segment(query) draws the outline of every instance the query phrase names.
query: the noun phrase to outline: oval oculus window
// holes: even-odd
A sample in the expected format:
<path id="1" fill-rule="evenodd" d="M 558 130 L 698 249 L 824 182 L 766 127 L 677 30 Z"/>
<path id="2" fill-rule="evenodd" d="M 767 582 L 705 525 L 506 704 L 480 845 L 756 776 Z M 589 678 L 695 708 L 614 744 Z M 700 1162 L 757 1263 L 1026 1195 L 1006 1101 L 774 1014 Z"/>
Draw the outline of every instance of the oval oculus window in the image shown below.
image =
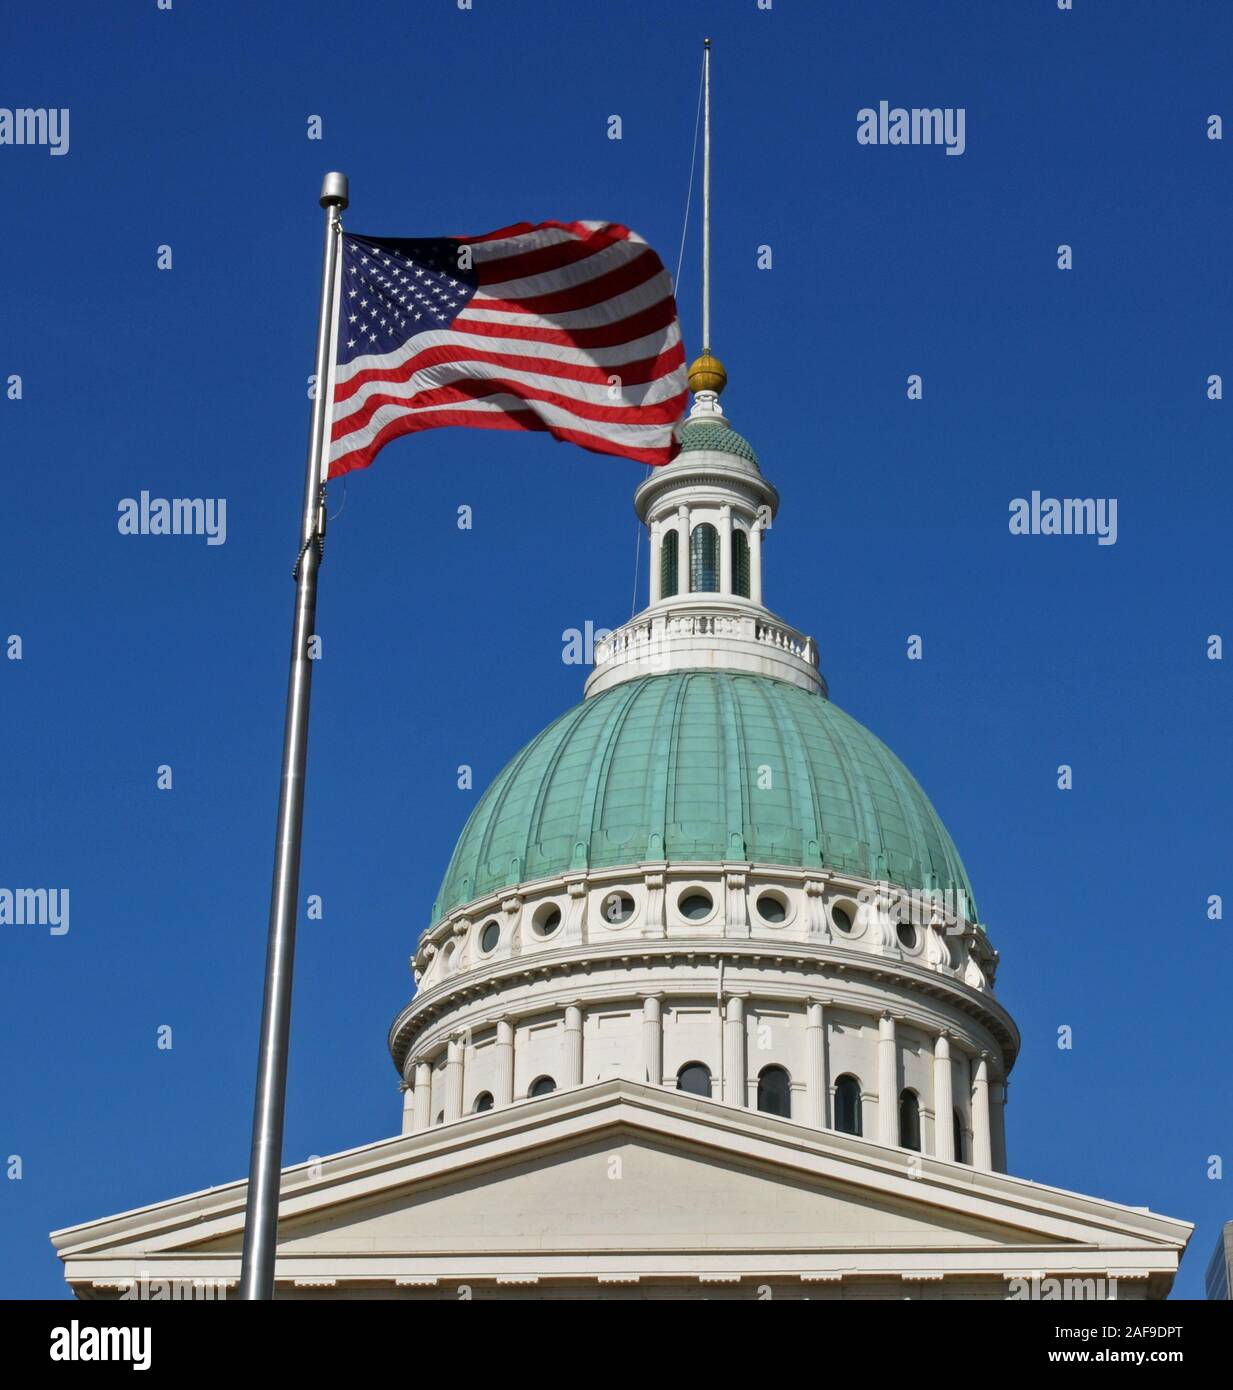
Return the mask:
<path id="1" fill-rule="evenodd" d="M 561 911 L 555 904 L 550 903 L 544 905 L 538 910 L 533 919 L 533 929 L 538 936 L 545 937 L 549 936 L 557 930 L 561 923 Z"/>
<path id="2" fill-rule="evenodd" d="M 629 894 L 621 892 L 611 892 L 603 900 L 601 906 L 601 915 L 606 922 L 611 925 L 618 925 L 630 919 L 633 915 L 635 908 L 634 900 Z"/>
<path id="3" fill-rule="evenodd" d="M 757 910 L 761 917 L 769 923 L 781 924 L 786 920 L 787 912 L 786 904 L 783 899 L 774 894 L 766 893 L 760 896 L 757 901 Z"/>
<path id="4" fill-rule="evenodd" d="M 696 921 L 706 919 L 711 913 L 713 905 L 709 895 L 702 891 L 695 890 L 682 896 L 678 904 L 681 915 L 690 920 Z"/>

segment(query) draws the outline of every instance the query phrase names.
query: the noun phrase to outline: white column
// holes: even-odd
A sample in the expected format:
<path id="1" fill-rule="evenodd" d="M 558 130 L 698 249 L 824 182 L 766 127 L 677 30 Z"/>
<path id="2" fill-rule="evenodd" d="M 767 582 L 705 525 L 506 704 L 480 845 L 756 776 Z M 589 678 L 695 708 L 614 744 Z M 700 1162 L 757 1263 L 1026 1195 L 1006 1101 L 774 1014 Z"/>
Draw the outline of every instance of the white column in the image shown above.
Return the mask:
<path id="1" fill-rule="evenodd" d="M 730 1105 L 747 1106 L 746 1083 L 746 1046 L 743 996 L 731 996 L 727 1002 L 725 1020 L 724 1055 L 724 1098 Z"/>
<path id="2" fill-rule="evenodd" d="M 497 1075 L 494 1102 L 495 1106 L 509 1105 L 512 1101 L 513 1095 L 514 1063 L 514 1045 L 513 1028 L 510 1020 L 502 1018 L 497 1023 L 496 1047 Z"/>
<path id="3" fill-rule="evenodd" d="M 988 1053 L 982 1053 L 975 1063 L 973 1074 L 972 1095 L 973 1166 L 980 1169 L 992 1169 L 992 1146 L 988 1066 Z"/>
<path id="4" fill-rule="evenodd" d="M 414 1125 L 414 1084 L 404 1083 L 402 1088 L 403 1096 L 403 1102 L 401 1132 L 404 1135 L 412 1133 Z"/>
<path id="5" fill-rule="evenodd" d="M 661 998 L 657 995 L 649 995 L 643 1001 L 643 1061 L 645 1078 L 650 1084 L 658 1086 L 663 1084 L 663 1043 Z"/>
<path id="6" fill-rule="evenodd" d="M 810 1001 L 808 1005 L 806 1030 L 807 1090 L 806 1122 L 814 1127 L 827 1128 L 827 1087 L 826 1025 L 823 1004 L 818 1001 Z"/>
<path id="7" fill-rule="evenodd" d="M 431 1099 L 432 1069 L 426 1061 L 416 1062 L 414 1073 L 414 1117 L 413 1126 L 415 1133 L 425 1130 L 431 1125 Z"/>
<path id="8" fill-rule="evenodd" d="M 721 508 L 721 523 L 719 529 L 720 551 L 720 572 L 718 590 L 721 594 L 730 594 L 734 591 L 732 581 L 732 534 L 733 528 L 731 504 L 724 504 Z"/>
<path id="9" fill-rule="evenodd" d="M 677 520 L 678 538 L 678 569 L 677 590 L 678 594 L 687 594 L 690 590 L 690 527 L 688 506 L 681 504 L 678 508 Z"/>
<path id="10" fill-rule="evenodd" d="M 447 1060 L 445 1072 L 445 1091 L 444 1120 L 450 1122 L 459 1119 L 462 1113 L 463 1071 L 462 1044 L 457 1040 L 451 1039 L 447 1046 Z"/>
<path id="11" fill-rule="evenodd" d="M 562 1085 L 567 1086 L 577 1086 L 581 1084 L 583 1063 L 582 1014 L 580 1007 L 576 1005 L 568 1005 L 565 1011 L 563 1071 Z"/>
<path id="12" fill-rule="evenodd" d="M 660 521 L 656 520 L 650 523 L 650 563 L 649 586 L 649 603 L 654 604 L 662 598 L 661 580 L 662 548 L 662 531 Z"/>
<path id="13" fill-rule="evenodd" d="M 894 1018 L 888 1012 L 879 1019 L 878 1062 L 878 1141 L 884 1145 L 893 1146 L 898 1145 L 898 1110 L 896 1026 Z"/>
<path id="14" fill-rule="evenodd" d="M 762 572 L 762 528 L 760 522 L 756 521 L 750 529 L 749 539 L 750 547 L 750 597 L 752 601 L 759 604 L 763 603 Z"/>
<path id="15" fill-rule="evenodd" d="M 953 1161 L 955 1157 L 954 1148 L 954 1122 L 953 1077 L 948 1034 L 942 1032 L 934 1043 L 933 1081 L 935 1121 L 935 1155 L 940 1159 Z"/>

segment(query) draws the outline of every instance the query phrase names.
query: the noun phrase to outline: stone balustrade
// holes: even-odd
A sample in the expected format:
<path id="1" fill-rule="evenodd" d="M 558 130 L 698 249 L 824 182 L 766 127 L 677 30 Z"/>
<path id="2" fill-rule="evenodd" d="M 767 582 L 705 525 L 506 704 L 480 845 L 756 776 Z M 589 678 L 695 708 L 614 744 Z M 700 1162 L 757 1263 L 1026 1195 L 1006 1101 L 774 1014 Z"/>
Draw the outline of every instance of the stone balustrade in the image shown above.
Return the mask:
<path id="1" fill-rule="evenodd" d="M 589 697 L 626 680 L 694 668 L 740 670 L 790 682 L 815 693 L 826 694 L 826 684 L 818 669 L 818 650 L 813 638 L 757 609 L 750 609 L 700 594 L 694 603 L 677 599 L 660 611 L 648 610 L 595 643 L 594 668 L 585 691 Z"/>

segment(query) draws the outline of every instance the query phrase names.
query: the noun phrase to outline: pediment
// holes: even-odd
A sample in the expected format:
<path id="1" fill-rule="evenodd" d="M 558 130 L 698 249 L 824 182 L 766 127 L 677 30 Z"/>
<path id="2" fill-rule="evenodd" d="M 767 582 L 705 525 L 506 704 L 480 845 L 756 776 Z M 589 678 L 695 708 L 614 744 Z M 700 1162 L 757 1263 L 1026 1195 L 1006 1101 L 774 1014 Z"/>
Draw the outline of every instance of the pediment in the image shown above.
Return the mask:
<path id="1" fill-rule="evenodd" d="M 817 1179 L 615 1126 L 612 1133 L 597 1136 L 436 1181 L 409 1181 L 376 1201 L 357 1202 L 292 1219 L 280 1228 L 279 1251 L 299 1255 L 357 1250 L 399 1254 L 620 1249 L 624 1251 L 684 1250 L 710 1246 L 756 1250 L 844 1250 L 874 1245 L 889 1249 L 1028 1244 L 1034 1234 L 1004 1222 L 974 1219 L 927 1203 L 886 1198 L 872 1188 Z M 194 1246 L 200 1251 L 239 1251 L 236 1235 Z"/>
<path id="2" fill-rule="evenodd" d="M 465 1284 L 561 1287 L 788 1281 L 797 1287 L 853 1280 L 893 1291 L 903 1281 L 957 1280 L 996 1298 L 1008 1278 L 1045 1270 L 1116 1276 L 1165 1293 L 1191 1227 L 1165 1217 L 633 1081 L 610 1079 L 368 1145 L 283 1171 L 278 1252 L 279 1287 L 316 1293 L 350 1287 L 362 1295 L 383 1289 L 413 1293 Z M 105 1295 L 136 1275 L 234 1282 L 242 1244 L 245 1183 L 234 1183 L 52 1234 L 70 1283 L 87 1296 Z"/>

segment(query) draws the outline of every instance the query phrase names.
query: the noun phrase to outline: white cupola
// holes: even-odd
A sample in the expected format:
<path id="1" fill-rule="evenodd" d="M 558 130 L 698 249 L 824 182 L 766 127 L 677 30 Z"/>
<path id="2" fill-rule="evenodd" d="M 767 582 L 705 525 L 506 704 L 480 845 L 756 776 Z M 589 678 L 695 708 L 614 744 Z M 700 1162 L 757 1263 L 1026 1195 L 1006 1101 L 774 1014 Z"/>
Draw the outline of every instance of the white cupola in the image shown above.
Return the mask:
<path id="1" fill-rule="evenodd" d="M 733 429 L 718 399 L 727 381 L 722 364 L 705 349 L 688 372 L 696 403 L 677 431 L 681 450 L 672 462 L 656 469 L 635 492 L 634 508 L 649 533 L 650 570 L 648 608 L 596 645 L 595 668 L 585 687 L 589 697 L 643 675 L 690 669 L 729 670 L 770 676 L 825 695 L 814 639 L 795 630 L 766 607 L 763 594 L 763 547 L 779 508 L 779 493 L 761 473 L 753 446 Z"/>

